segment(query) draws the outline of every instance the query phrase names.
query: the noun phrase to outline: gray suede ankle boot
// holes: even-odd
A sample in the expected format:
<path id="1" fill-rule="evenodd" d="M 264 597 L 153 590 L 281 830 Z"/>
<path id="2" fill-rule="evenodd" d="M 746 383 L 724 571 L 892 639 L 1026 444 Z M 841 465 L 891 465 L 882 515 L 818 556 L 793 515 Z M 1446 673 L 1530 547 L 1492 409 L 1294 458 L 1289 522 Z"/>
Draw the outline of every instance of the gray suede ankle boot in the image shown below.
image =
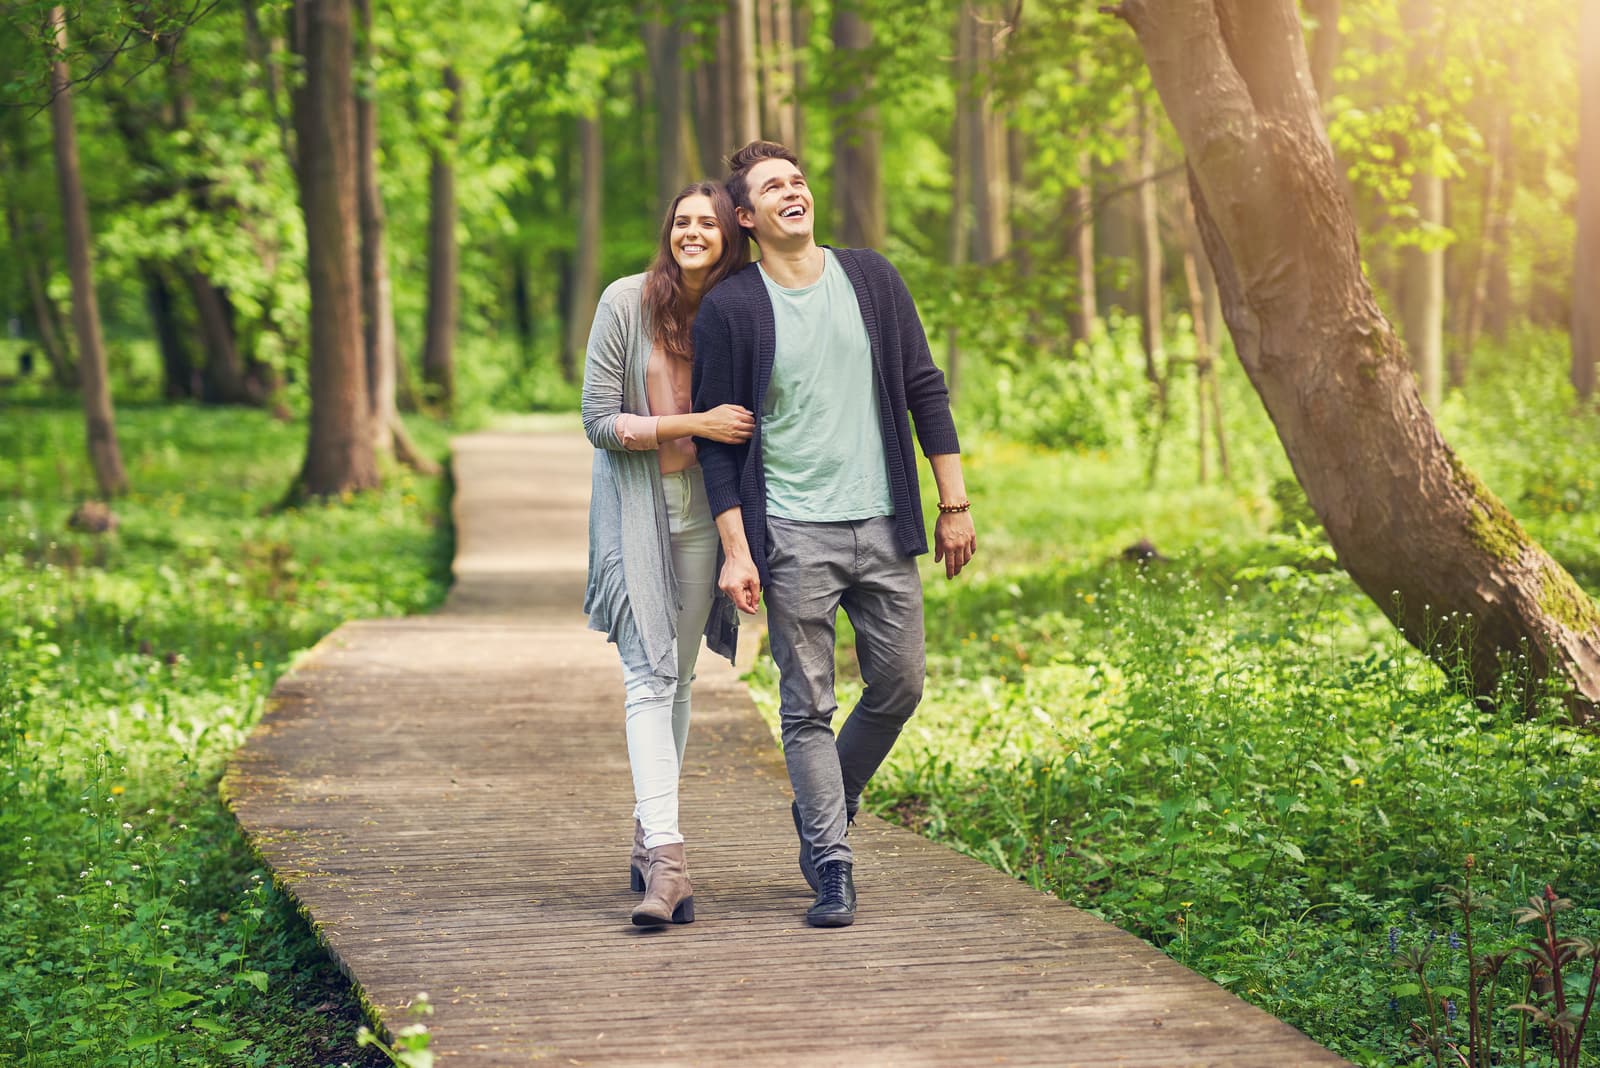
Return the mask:
<path id="1" fill-rule="evenodd" d="M 644 927 L 690 923 L 694 920 L 692 888 L 687 870 L 683 843 L 675 843 L 649 849 L 645 897 L 632 912 L 632 924 Z"/>

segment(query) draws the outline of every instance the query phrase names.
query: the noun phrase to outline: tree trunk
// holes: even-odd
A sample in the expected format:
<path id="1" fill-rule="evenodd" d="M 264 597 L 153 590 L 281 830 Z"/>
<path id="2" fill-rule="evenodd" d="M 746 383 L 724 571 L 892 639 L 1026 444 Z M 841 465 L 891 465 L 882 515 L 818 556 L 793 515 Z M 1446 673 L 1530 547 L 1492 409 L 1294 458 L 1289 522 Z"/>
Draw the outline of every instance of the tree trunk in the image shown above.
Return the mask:
<path id="1" fill-rule="evenodd" d="M 789 144 L 799 159 L 806 159 L 806 132 L 805 113 L 801 103 L 807 91 L 809 74 L 806 58 L 809 46 L 811 29 L 810 4 L 799 0 L 778 0 L 791 14 L 792 58 L 790 66 L 790 75 L 792 90 L 793 139 Z"/>
<path id="2" fill-rule="evenodd" d="M 26 232 L 15 204 L 8 202 L 6 208 L 8 231 L 12 252 L 24 281 L 32 307 L 37 335 L 51 368 L 53 384 L 61 390 L 74 390 L 79 385 L 76 365 L 64 339 L 57 310 L 46 289 L 39 264 L 35 261 L 34 250 L 28 242 Z"/>
<path id="3" fill-rule="evenodd" d="M 163 367 L 163 396 L 168 400 L 182 400 L 198 397 L 203 391 L 184 329 L 179 320 L 175 297 L 159 265 L 147 262 L 142 267 L 146 302 L 155 330 Z"/>
<path id="4" fill-rule="evenodd" d="M 975 82 L 978 121 L 972 157 L 975 204 L 974 257 L 976 262 L 986 264 L 998 262 L 1009 253 L 1011 242 L 1005 125 L 994 109 L 992 82 L 998 54 L 990 18 L 981 18 L 977 8 L 970 3 L 965 6 L 966 17 L 971 21 L 976 61 Z"/>
<path id="5" fill-rule="evenodd" d="M 841 88 L 834 93 L 835 123 L 833 181 L 838 243 L 851 247 L 881 248 L 884 236 L 884 201 L 881 170 L 881 131 L 876 104 L 872 102 L 872 77 L 863 60 L 872 43 L 871 25 L 856 10 L 838 5 L 833 13 L 832 34 L 837 61 L 847 72 Z"/>
<path id="6" fill-rule="evenodd" d="M 1600 364 L 1600 0 L 1583 0 L 1580 7 L 1580 64 L 1577 235 L 1574 264 L 1571 333 L 1571 379 L 1581 400 L 1590 401 L 1595 395 Z"/>
<path id="7" fill-rule="evenodd" d="M 1338 23 L 1340 11 L 1340 0 L 1307 0 L 1307 7 L 1316 20 L 1310 58 L 1312 78 L 1319 100 L 1325 108 L 1333 93 L 1333 74 L 1340 51 L 1341 37 Z"/>
<path id="8" fill-rule="evenodd" d="M 352 76 L 353 56 L 349 0 L 295 0 L 295 15 L 304 32 L 296 38 L 305 63 L 305 82 L 294 94 L 301 204 L 306 226 L 308 274 L 311 294 L 310 427 L 306 458 L 295 489 L 318 498 L 371 488 L 380 484 L 371 431 L 361 319 L 355 113 Z"/>
<path id="9" fill-rule="evenodd" d="M 1510 135 L 1509 111 L 1500 101 L 1490 103 L 1488 163 L 1484 178 L 1479 231 L 1480 237 L 1465 282 L 1466 301 L 1461 313 L 1453 351 L 1448 362 L 1449 381 L 1452 388 L 1461 388 L 1466 382 L 1472 353 L 1483 330 L 1491 264 L 1496 254 L 1497 220 L 1505 179 L 1500 139 Z"/>
<path id="10" fill-rule="evenodd" d="M 1303 39 L 1292 0 L 1124 0 L 1117 10 L 1134 27 L 1158 91 L 1186 149 L 1198 221 L 1239 357 L 1278 431 L 1290 461 L 1344 568 L 1411 641 L 1487 700 L 1498 692 L 1503 660 L 1525 652 L 1533 678 L 1553 674 L 1571 683 L 1570 707 L 1576 719 L 1588 719 L 1600 705 L 1600 611 L 1573 579 L 1526 535 L 1500 502 L 1446 445 L 1420 398 L 1403 350 L 1362 275 L 1358 238 L 1311 84 Z"/>
<path id="11" fill-rule="evenodd" d="M 207 355 L 202 375 L 205 385 L 205 398 L 208 402 L 224 404 L 258 404 L 263 398 L 250 386 L 236 342 L 232 308 L 224 293 L 200 271 L 190 268 L 180 271 L 196 310 L 200 336 Z"/>
<path id="12" fill-rule="evenodd" d="M 426 338 L 422 364 L 424 379 L 435 402 L 446 412 L 452 409 L 454 396 L 454 344 L 457 320 L 458 278 L 458 250 L 455 233 L 457 217 L 454 180 L 454 147 L 458 137 L 461 118 L 461 83 L 453 67 L 446 66 L 443 73 L 444 86 L 450 95 L 445 143 L 434 147 L 430 169 L 429 262 Z"/>
<path id="13" fill-rule="evenodd" d="M 272 40 L 263 32 L 260 21 L 257 0 L 242 0 L 246 48 L 251 61 L 257 66 L 261 88 L 273 121 L 279 132 L 280 146 L 291 166 L 295 166 L 295 153 L 289 120 L 280 101 L 280 78 L 272 55 L 281 48 L 282 40 Z"/>
<path id="14" fill-rule="evenodd" d="M 951 197 L 948 224 L 948 259 L 951 269 L 952 285 L 956 285 L 970 255 L 970 229 L 968 211 L 972 193 L 971 170 L 967 163 L 976 126 L 975 115 L 976 102 L 974 94 L 975 41 L 964 7 L 958 14 L 954 37 L 953 79 L 956 96 L 951 132 Z M 952 323 L 946 330 L 946 351 L 945 372 L 953 396 L 958 388 L 960 365 L 959 329 Z"/>
<path id="15" fill-rule="evenodd" d="M 1164 418 L 1166 403 L 1166 358 L 1163 336 L 1163 260 L 1156 186 L 1156 124 L 1154 103 L 1146 102 L 1140 107 L 1139 128 L 1139 158 L 1140 180 L 1137 188 L 1139 257 L 1139 287 L 1138 310 L 1141 326 L 1141 342 L 1145 356 L 1145 375 L 1156 391 L 1158 404 Z"/>
<path id="16" fill-rule="evenodd" d="M 51 110 L 56 174 L 63 216 L 67 259 L 72 291 L 72 316 L 78 344 L 80 381 L 90 459 L 101 495 L 112 496 L 126 492 L 127 484 L 115 430 L 107 360 L 93 276 L 90 229 L 86 197 L 82 185 L 73 112 L 70 71 L 64 59 L 68 46 L 65 9 L 56 5 L 49 14 L 58 58 L 51 64 Z"/>
<path id="17" fill-rule="evenodd" d="M 1098 309 L 1095 273 L 1095 250 L 1092 190 L 1093 174 L 1091 155 L 1085 150 L 1077 154 L 1077 184 L 1070 192 L 1069 213 L 1072 223 L 1069 243 L 1073 259 L 1077 290 L 1076 308 L 1071 318 L 1073 341 L 1089 341 L 1098 329 Z"/>
<path id="18" fill-rule="evenodd" d="M 757 74 L 758 54 L 756 49 L 755 0 L 732 0 L 731 15 L 735 29 L 733 79 L 733 103 L 737 135 L 735 139 L 740 145 L 762 137 L 759 109 L 760 105 Z"/>
<path id="19" fill-rule="evenodd" d="M 674 197 L 690 180 L 685 152 L 686 139 L 684 129 L 687 73 L 684 68 L 682 54 L 683 32 L 677 24 L 646 21 L 643 30 L 655 102 L 656 130 L 656 213 L 664 213 Z"/>
<path id="20" fill-rule="evenodd" d="M 1498 341 L 1503 341 L 1507 335 L 1512 314 L 1509 260 L 1513 208 L 1516 186 L 1515 145 L 1509 112 L 1503 116 L 1503 135 L 1498 140 L 1499 172 L 1502 178 L 1486 237 L 1487 265 L 1483 306 L 1483 325 L 1485 330 Z"/>
<path id="21" fill-rule="evenodd" d="M 577 382 L 599 294 L 600 251 L 602 212 L 603 145 L 600 119 L 598 113 L 593 117 L 580 118 L 577 123 L 580 156 L 578 233 L 567 320 L 567 338 L 562 350 L 561 369 L 567 382 Z"/>
<path id="22" fill-rule="evenodd" d="M 1420 160 L 1412 180 L 1411 204 L 1415 212 L 1416 226 L 1423 244 L 1407 246 L 1403 251 L 1402 333 L 1420 384 L 1423 400 L 1431 410 L 1437 410 L 1443 394 L 1443 321 L 1445 306 L 1445 249 L 1436 236 L 1446 225 L 1444 179 L 1429 160 Z M 1412 83 L 1421 85 L 1430 77 L 1436 65 L 1430 60 L 1437 32 L 1438 13 L 1434 0 L 1405 0 L 1403 16 L 1413 42 L 1410 66 Z M 1426 127 L 1434 117 L 1421 113 L 1415 117 L 1418 125 Z"/>

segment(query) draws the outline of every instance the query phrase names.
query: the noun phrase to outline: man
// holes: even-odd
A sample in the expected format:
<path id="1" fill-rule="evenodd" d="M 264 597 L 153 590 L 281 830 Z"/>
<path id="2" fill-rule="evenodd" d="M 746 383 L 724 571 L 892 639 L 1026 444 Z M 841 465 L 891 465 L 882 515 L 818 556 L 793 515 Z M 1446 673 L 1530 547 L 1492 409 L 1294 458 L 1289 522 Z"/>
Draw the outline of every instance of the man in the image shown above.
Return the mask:
<path id="1" fill-rule="evenodd" d="M 759 243 L 761 260 L 727 279 L 705 297 L 694 325 L 694 400 L 697 411 L 735 402 L 756 413 L 755 436 L 743 446 L 696 440 L 725 558 L 718 584 L 743 612 L 752 613 L 765 592 L 771 649 L 780 672 L 780 731 L 792 785 L 802 873 L 818 895 L 805 917 L 812 926 L 839 927 L 853 923 L 856 901 L 847 831 L 865 787 L 921 698 L 925 664 L 922 592 L 914 557 L 927 550 L 908 412 L 938 484 L 940 514 L 935 527 L 935 556 L 953 579 L 976 550 L 945 378 L 932 360 L 912 299 L 894 267 L 874 251 L 822 248 L 814 240 L 814 201 L 795 155 L 783 145 L 757 140 L 733 155 L 728 186 L 740 225 Z M 833 733 L 835 618 L 842 605 L 855 628 L 864 693 L 836 738 Z"/>

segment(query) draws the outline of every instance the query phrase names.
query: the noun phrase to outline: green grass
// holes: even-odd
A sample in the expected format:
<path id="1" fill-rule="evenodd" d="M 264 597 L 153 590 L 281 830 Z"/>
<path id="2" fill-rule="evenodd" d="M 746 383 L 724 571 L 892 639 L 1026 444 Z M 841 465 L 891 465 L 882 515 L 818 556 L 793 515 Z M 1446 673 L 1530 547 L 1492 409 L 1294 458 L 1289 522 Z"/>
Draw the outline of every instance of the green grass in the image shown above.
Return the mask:
<path id="1" fill-rule="evenodd" d="M 0 1063 L 24 1065 L 311 1065 L 383 1062 L 354 1042 L 360 1015 L 347 985 L 248 849 L 216 791 L 223 764 L 261 713 L 265 694 L 296 657 L 344 619 L 423 612 L 441 600 L 451 554 L 446 481 L 389 470 L 383 491 L 330 506 L 274 513 L 302 456 L 305 429 L 251 410 L 123 406 L 117 417 L 132 493 L 113 504 L 121 523 L 113 535 L 70 531 L 67 517 L 93 487 L 83 456 L 81 420 L 75 409 L 37 400 L 5 409 L 0 424 L 0 844 Z M 444 430 L 416 419 L 410 427 L 430 453 L 442 456 Z"/>
<path id="2" fill-rule="evenodd" d="M 1480 951 L 1528 941 L 1511 912 L 1550 882 L 1580 906 L 1562 918 L 1567 933 L 1600 930 L 1600 744 L 1565 726 L 1553 700 L 1530 722 L 1511 698 L 1485 710 L 1455 691 L 1335 566 L 1320 533 L 1294 524 L 1304 505 L 1234 368 L 1227 395 L 1237 460 L 1231 487 L 1194 483 L 1192 444 L 1170 444 L 1157 485 L 1145 485 L 1146 454 L 1136 434 L 1127 446 L 1061 452 L 984 433 L 967 435 L 965 464 L 981 551 L 972 572 L 951 583 L 927 563 L 928 694 L 866 799 L 871 808 L 1115 922 L 1349 1057 L 1371 1065 L 1433 1064 L 1409 1039 L 1410 1020 L 1428 1018 L 1422 981 L 1459 1008 L 1448 1035 L 1461 1040 L 1467 1028 L 1459 915 L 1441 905 L 1437 885 L 1460 882 L 1467 855 L 1475 856 L 1474 885 L 1498 900 L 1473 918 Z M 1490 368 L 1441 414 L 1446 435 L 1515 513 L 1594 593 L 1600 586 L 1600 418 L 1571 415 L 1560 337 L 1532 335 L 1482 359 Z M 1498 1045 L 1514 1062 L 1524 969 L 1516 956 L 1495 1024 Z M 1120 549 L 1145 536 L 1170 558 L 1142 569 L 1121 559 Z M 859 688 L 848 640 L 840 642 L 841 707 L 849 708 Z M 752 676 L 759 703 L 775 715 L 776 675 L 765 660 Z M 1419 978 L 1404 961 L 1431 952 Z"/>

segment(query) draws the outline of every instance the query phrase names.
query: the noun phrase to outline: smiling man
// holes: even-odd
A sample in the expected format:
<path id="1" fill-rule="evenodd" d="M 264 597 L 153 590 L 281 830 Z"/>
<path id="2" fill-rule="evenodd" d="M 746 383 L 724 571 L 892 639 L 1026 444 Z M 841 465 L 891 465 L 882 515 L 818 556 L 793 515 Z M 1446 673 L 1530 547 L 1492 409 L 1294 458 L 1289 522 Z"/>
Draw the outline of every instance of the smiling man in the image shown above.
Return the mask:
<path id="1" fill-rule="evenodd" d="M 694 326 L 694 404 L 698 411 L 733 402 L 756 413 L 755 434 L 746 445 L 696 441 L 725 557 L 718 584 L 741 610 L 752 614 L 765 594 L 771 651 L 779 669 L 781 736 L 791 782 L 802 872 L 818 896 L 805 917 L 815 927 L 840 927 L 853 923 L 856 900 L 847 831 L 867 782 L 887 755 L 921 697 L 925 662 L 922 591 L 914 557 L 928 551 L 911 426 L 931 466 L 940 496 L 934 553 L 952 579 L 974 555 L 975 539 L 944 376 L 933 362 L 912 298 L 896 270 L 874 250 L 821 248 L 814 240 L 814 200 L 796 156 L 786 146 L 757 140 L 734 154 L 727 183 L 740 224 L 759 246 L 762 259 L 724 281 L 704 298 Z M 842 606 L 854 627 L 864 693 L 835 739 L 833 730 L 835 619 Z"/>

